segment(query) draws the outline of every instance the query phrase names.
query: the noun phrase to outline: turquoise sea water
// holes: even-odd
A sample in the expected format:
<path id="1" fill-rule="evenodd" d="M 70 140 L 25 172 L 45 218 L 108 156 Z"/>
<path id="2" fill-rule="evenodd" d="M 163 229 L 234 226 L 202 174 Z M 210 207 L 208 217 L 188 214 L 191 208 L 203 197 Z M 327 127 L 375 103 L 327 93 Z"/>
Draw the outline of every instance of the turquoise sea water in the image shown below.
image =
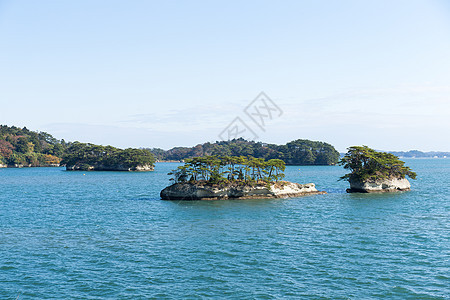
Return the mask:
<path id="1" fill-rule="evenodd" d="M 101 172 L 67 172 L 60 168 L 0 169 L 0 299 L 115 299 L 368 299 L 450 299 L 450 160 L 406 160 L 418 174 L 418 180 L 412 182 L 412 192 L 389 194 L 345 194 L 347 183 L 335 181 L 345 172 L 339 166 L 287 167 L 287 180 L 303 183 L 314 182 L 320 190 L 326 190 L 328 194 L 288 199 L 173 202 L 159 200 L 159 191 L 168 184 L 167 172 L 178 164 L 158 163 L 155 172 L 145 173 Z"/>

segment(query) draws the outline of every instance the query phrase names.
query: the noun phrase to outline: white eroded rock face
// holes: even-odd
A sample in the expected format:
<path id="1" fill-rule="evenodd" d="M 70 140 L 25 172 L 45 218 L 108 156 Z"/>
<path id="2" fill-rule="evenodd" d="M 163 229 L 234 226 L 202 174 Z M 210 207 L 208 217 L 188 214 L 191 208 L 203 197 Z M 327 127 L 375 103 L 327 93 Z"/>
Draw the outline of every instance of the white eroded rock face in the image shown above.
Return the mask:
<path id="1" fill-rule="evenodd" d="M 177 183 L 165 188 L 161 191 L 160 195 L 163 200 L 204 200 L 227 199 L 239 199 L 262 198 L 277 198 L 294 197 L 311 194 L 322 194 L 326 192 L 319 192 L 313 183 L 306 184 L 302 184 L 287 182 L 278 182 L 269 186 L 262 184 L 252 186 L 248 185 L 242 186 L 234 184 L 222 185 L 208 185 L 204 183 Z"/>
<path id="2" fill-rule="evenodd" d="M 285 182 L 285 184 L 281 187 L 277 185 L 271 185 L 271 191 L 278 197 L 294 197 L 299 194 L 318 193 L 320 192 L 315 188 L 315 183 L 301 184 L 289 182 Z"/>
<path id="3" fill-rule="evenodd" d="M 410 182 L 406 178 L 400 179 L 402 178 L 392 178 L 390 179 L 371 181 L 362 182 L 358 181 L 349 181 L 350 185 L 350 189 L 347 189 L 347 192 L 361 192 L 365 193 L 378 192 L 383 192 L 406 191 L 410 191 Z"/>
<path id="4" fill-rule="evenodd" d="M 154 170 L 154 166 L 150 165 L 139 165 L 135 167 L 134 171 L 152 171 Z"/>
<path id="5" fill-rule="evenodd" d="M 75 170 L 92 171 L 152 171 L 154 170 L 154 166 L 150 165 L 140 165 L 133 168 L 131 168 L 124 166 L 120 165 L 108 166 L 99 165 L 93 166 L 73 165 L 71 166 L 67 165 L 65 170 L 71 171 Z"/>

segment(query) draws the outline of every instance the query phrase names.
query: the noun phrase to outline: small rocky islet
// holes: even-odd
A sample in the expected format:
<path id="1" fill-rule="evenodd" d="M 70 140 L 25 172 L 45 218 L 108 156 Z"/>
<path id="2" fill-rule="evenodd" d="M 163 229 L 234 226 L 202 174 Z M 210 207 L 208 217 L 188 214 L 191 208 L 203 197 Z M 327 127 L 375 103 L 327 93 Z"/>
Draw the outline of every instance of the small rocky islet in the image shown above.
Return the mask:
<path id="1" fill-rule="evenodd" d="M 388 192 L 409 191 L 411 186 L 406 176 L 415 179 L 417 174 L 408 167 L 396 155 L 389 153 L 376 151 L 366 146 L 353 146 L 348 148 L 348 152 L 344 156 L 338 163 L 351 172 L 339 178 L 349 182 L 350 186 L 346 191 L 350 193 L 373 193 Z"/>

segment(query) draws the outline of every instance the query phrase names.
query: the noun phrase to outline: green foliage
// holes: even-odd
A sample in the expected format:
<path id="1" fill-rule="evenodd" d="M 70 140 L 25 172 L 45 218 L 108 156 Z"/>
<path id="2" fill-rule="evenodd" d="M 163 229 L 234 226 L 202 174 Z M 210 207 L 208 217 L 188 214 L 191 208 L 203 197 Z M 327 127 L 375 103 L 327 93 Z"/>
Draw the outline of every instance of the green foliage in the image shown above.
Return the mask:
<path id="1" fill-rule="evenodd" d="M 417 174 L 408 167 L 404 166 L 404 162 L 398 159 L 398 157 L 390 153 L 382 152 L 378 152 L 366 146 L 354 146 L 349 148 L 345 156 L 340 160 L 339 164 L 352 172 L 341 177 L 341 180 L 358 181 L 374 181 L 382 179 L 397 178 L 405 178 L 405 176 L 415 179 Z"/>
<path id="2" fill-rule="evenodd" d="M 20 153 L 24 153 L 23 154 L 27 153 L 31 150 L 30 147 L 28 140 L 26 137 L 19 137 L 16 143 L 16 145 L 15 150 Z"/>
<path id="3" fill-rule="evenodd" d="M 100 167 L 103 169 L 114 169 L 118 166 L 125 168 L 134 168 L 141 165 L 154 165 L 154 158 L 150 151 L 141 149 L 134 149 L 130 148 L 126 149 L 121 149 L 110 146 L 104 146 L 86 143 L 74 142 L 71 143 L 63 157 L 61 164 L 65 164 L 69 166 L 77 166 L 82 169 L 89 169 L 89 166 Z"/>
<path id="4" fill-rule="evenodd" d="M 186 159 L 184 165 L 179 167 L 168 174 L 174 176 L 170 179 L 176 182 L 197 182 L 201 181 L 213 184 L 232 182 L 249 184 L 259 182 L 264 182 L 268 183 L 280 180 L 284 178 L 285 162 L 279 159 L 271 159 L 266 161 L 262 158 L 257 158 L 250 156 L 204 156 L 202 157 L 195 157 L 190 159 Z"/>
<path id="5" fill-rule="evenodd" d="M 9 159 L 8 160 L 8 164 L 10 164 L 15 165 L 15 164 L 19 165 L 23 165 L 27 164 L 26 158 L 23 154 L 19 153 L 13 153 Z"/>
<path id="6" fill-rule="evenodd" d="M 177 147 L 167 151 L 156 148 L 149 150 L 160 160 L 184 160 L 188 158 L 203 156 L 251 156 L 267 160 L 272 159 L 280 159 L 285 161 L 289 165 L 332 165 L 337 163 L 339 159 L 339 154 L 332 145 L 321 142 L 305 140 L 296 140 L 284 145 L 266 144 L 259 142 L 247 141 L 241 138 L 228 141 L 220 141 L 213 143 L 204 143 L 191 148 L 185 147 Z"/>
<path id="7" fill-rule="evenodd" d="M 94 165 L 101 165 L 106 168 L 113 166 L 119 165 L 126 168 L 134 168 L 140 165 L 154 165 L 154 160 L 153 156 L 148 150 L 134 149 L 120 149 L 109 146 L 102 146 L 90 144 L 85 144 L 77 142 L 71 143 L 67 143 L 63 140 L 58 140 L 48 133 L 30 131 L 26 127 L 20 128 L 12 126 L 0 125 L 0 163 L 4 163 L 9 165 L 42 166 L 62 164 L 74 165 L 78 164 L 79 168 L 87 170 Z M 61 162 L 61 157 L 65 158 Z"/>
<path id="8" fill-rule="evenodd" d="M 10 165 L 41 166 L 52 165 L 58 164 L 62 155 L 64 152 L 67 146 L 64 141 L 60 141 L 54 138 L 50 134 L 43 132 L 36 132 L 28 130 L 26 127 L 22 128 L 12 126 L 0 125 L 0 162 Z"/>
<path id="9" fill-rule="evenodd" d="M 166 151 L 160 148 L 151 148 L 153 149 L 148 149 L 153 155 L 154 156 L 156 160 L 164 160 L 164 156 Z"/>

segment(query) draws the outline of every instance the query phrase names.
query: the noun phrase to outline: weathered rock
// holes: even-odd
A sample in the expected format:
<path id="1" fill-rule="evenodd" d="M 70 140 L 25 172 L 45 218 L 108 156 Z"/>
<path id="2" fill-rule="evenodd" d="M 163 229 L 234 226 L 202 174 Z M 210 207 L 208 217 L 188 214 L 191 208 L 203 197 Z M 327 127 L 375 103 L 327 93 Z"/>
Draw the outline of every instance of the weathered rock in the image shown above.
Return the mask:
<path id="1" fill-rule="evenodd" d="M 44 164 L 40 165 L 26 164 L 9 164 L 11 165 L 4 164 L 0 164 L 0 168 L 22 168 L 47 167 L 58 167 L 61 165 L 57 164 Z"/>
<path id="2" fill-rule="evenodd" d="M 139 165 L 135 167 L 131 167 L 120 165 L 107 166 L 101 165 L 91 165 L 81 164 L 77 164 L 75 165 L 71 165 L 73 166 L 66 165 L 66 170 L 71 171 L 75 171 L 79 170 L 86 171 L 152 171 L 154 170 L 154 166 L 150 165 Z"/>
<path id="3" fill-rule="evenodd" d="M 357 192 L 362 193 L 374 193 L 385 192 L 406 191 L 410 191 L 410 185 L 409 181 L 405 178 L 392 178 L 388 179 L 373 181 L 349 181 L 350 187 L 346 192 L 353 193 Z"/>
<path id="4" fill-rule="evenodd" d="M 9 167 L 7 168 L 25 168 L 23 167 L 27 168 L 32 167 L 32 164 L 12 164 L 7 166 Z"/>
<path id="5" fill-rule="evenodd" d="M 254 198 L 258 199 L 265 198 L 278 198 L 295 197 L 314 194 L 324 194 L 325 192 L 318 191 L 313 183 L 301 184 L 283 181 L 272 184 L 241 185 L 235 183 L 211 185 L 203 182 L 197 183 L 176 183 L 162 190 L 160 195 L 163 200 L 206 200 L 229 199 L 250 199 Z"/>

